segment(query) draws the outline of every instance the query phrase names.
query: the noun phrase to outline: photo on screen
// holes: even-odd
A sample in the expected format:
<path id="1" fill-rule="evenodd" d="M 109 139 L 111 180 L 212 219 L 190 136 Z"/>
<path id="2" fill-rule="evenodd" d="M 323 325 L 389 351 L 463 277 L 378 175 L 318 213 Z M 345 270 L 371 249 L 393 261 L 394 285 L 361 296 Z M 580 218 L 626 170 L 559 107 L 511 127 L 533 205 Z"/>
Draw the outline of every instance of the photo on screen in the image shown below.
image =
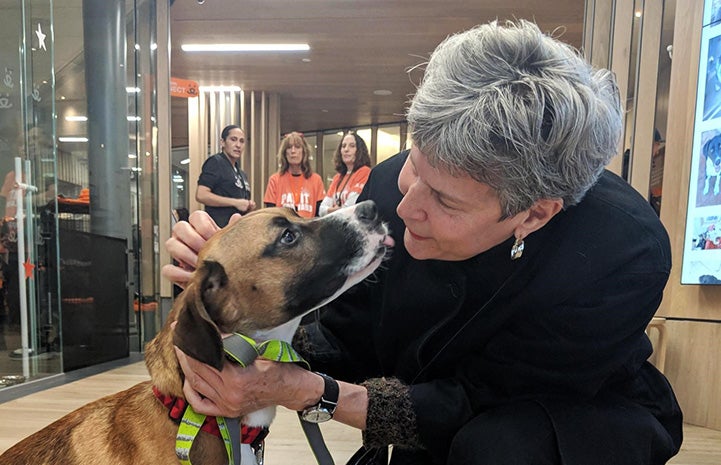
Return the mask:
<path id="1" fill-rule="evenodd" d="M 715 130 L 706 131 L 701 134 L 701 155 L 698 159 L 698 175 L 695 183 L 696 187 L 696 207 L 700 207 L 717 205 L 721 205 L 721 129 L 713 129 Z"/>
<path id="2" fill-rule="evenodd" d="M 721 116 L 721 36 L 712 37 L 708 42 L 708 49 L 706 67 L 706 80 L 704 102 L 703 121 Z"/>
<path id="3" fill-rule="evenodd" d="M 683 269 L 684 283 L 709 284 L 721 284 L 721 216 L 713 215 L 693 218 L 690 234 L 686 235 L 685 260 Z"/>

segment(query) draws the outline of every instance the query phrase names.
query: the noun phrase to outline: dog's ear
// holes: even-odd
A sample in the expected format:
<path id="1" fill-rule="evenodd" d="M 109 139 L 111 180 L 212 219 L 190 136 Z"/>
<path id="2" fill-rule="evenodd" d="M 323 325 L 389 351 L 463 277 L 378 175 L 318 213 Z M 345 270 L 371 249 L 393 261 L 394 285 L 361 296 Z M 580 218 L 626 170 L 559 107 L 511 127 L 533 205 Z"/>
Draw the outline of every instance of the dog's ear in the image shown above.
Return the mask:
<path id="1" fill-rule="evenodd" d="M 184 307 L 180 310 L 173 336 L 173 343 L 189 356 L 221 370 L 224 358 L 223 347 L 220 332 L 214 320 L 220 316 L 218 312 L 222 311 L 223 291 L 227 284 L 228 279 L 224 269 L 219 263 L 212 261 L 205 261 L 196 272 L 199 276 L 185 291 Z"/>

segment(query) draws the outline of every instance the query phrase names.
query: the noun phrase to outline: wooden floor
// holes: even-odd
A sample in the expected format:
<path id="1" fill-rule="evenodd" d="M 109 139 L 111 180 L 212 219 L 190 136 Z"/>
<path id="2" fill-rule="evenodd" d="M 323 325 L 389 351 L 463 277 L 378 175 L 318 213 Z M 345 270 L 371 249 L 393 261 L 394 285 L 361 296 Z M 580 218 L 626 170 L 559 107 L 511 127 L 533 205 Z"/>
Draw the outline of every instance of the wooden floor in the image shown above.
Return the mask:
<path id="1" fill-rule="evenodd" d="M 0 404 L 0 453 L 24 437 L 43 427 L 72 410 L 99 397 L 122 390 L 148 378 L 143 362 L 138 362 Z M 281 408 L 266 442 L 266 465 L 292 464 L 297 465 L 317 465 L 302 433 L 295 413 Z M 681 452 L 668 463 L 676 465 L 721 465 L 721 432 L 686 424 L 684 442 Z M 322 425 L 323 433 L 336 463 L 342 465 L 360 445 L 361 439 L 359 431 L 334 422 Z"/>

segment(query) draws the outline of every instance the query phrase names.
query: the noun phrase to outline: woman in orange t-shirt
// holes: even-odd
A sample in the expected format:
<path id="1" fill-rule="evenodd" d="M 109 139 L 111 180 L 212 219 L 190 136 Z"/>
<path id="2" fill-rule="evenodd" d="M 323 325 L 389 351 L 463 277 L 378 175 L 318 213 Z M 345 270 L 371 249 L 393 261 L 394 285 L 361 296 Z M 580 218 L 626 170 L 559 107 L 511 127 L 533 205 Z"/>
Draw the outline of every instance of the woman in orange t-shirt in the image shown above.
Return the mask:
<path id="1" fill-rule="evenodd" d="M 319 215 L 323 216 L 340 208 L 353 205 L 362 191 L 370 173 L 370 157 L 366 143 L 360 136 L 350 130 L 342 138 L 334 154 L 333 159 L 337 173 L 332 180 L 328 191 L 319 208 Z"/>
<path id="2" fill-rule="evenodd" d="M 279 148 L 278 157 L 281 165 L 279 171 L 270 176 L 264 197 L 264 203 L 266 207 L 280 206 L 294 209 L 300 216 L 308 218 L 317 216 L 318 209 L 325 195 L 324 185 L 320 176 L 312 171 L 309 160 L 310 150 L 308 145 L 302 134 L 297 132 L 291 132 L 284 137 Z"/>

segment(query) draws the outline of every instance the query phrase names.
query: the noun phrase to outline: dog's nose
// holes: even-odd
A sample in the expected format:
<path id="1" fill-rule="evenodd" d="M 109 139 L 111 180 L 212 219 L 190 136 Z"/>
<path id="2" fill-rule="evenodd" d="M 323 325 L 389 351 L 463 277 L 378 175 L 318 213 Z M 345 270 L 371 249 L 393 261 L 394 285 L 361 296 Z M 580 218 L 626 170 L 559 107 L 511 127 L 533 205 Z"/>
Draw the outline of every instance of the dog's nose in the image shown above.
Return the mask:
<path id="1" fill-rule="evenodd" d="M 356 216 L 361 222 L 370 226 L 373 226 L 380 223 L 380 220 L 376 206 L 374 202 L 370 200 L 359 203 L 356 205 L 355 214 Z"/>

